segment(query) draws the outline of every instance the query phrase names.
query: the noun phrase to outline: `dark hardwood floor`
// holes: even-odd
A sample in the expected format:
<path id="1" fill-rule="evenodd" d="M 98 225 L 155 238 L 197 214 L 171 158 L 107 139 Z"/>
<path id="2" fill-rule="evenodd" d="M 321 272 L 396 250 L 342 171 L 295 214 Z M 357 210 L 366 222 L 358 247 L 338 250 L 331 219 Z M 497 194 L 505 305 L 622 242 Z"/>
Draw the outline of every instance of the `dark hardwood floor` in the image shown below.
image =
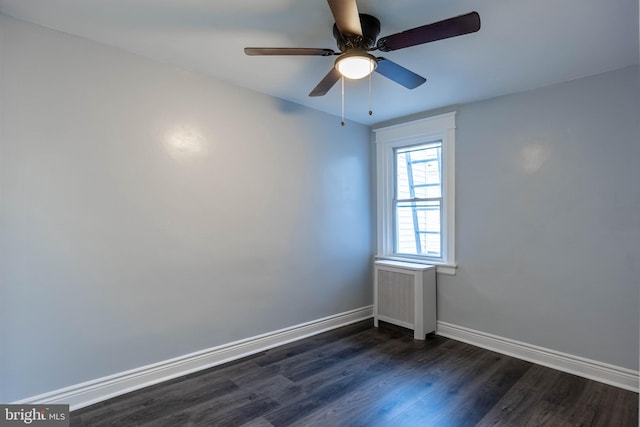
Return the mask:
<path id="1" fill-rule="evenodd" d="M 376 329 L 368 320 L 280 347 L 231 363 L 199 372 L 150 387 L 72 412 L 71 426 L 418 426 L 456 427 L 461 426 L 621 426 L 638 426 L 638 394 L 523 361 L 442 337 L 430 336 L 424 342 L 412 340 L 410 332 L 389 325 Z"/>

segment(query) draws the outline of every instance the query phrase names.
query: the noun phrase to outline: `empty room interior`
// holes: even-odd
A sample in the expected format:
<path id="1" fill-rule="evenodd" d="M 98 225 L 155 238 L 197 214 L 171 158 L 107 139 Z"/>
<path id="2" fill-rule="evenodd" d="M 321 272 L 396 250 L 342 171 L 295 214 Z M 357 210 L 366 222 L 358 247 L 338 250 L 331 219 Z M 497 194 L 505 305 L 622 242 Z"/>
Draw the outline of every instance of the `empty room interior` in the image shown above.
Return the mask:
<path id="1" fill-rule="evenodd" d="M 371 426 L 637 426 L 640 319 L 640 127 L 639 13 L 638 0 L 506 2 L 500 1 L 269 0 L 237 2 L 193 0 L 0 0 L 0 404 L 26 409 L 68 404 L 70 425 Z"/>

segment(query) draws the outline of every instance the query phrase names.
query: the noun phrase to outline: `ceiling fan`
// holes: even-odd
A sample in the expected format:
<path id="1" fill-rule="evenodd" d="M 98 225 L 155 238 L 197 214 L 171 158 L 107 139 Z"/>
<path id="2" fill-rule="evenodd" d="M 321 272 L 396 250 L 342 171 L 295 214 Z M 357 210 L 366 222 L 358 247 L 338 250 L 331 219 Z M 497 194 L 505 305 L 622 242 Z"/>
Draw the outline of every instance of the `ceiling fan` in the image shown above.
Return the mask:
<path id="1" fill-rule="evenodd" d="M 335 21 L 333 28 L 333 34 L 340 52 L 336 52 L 331 49 L 301 48 L 248 47 L 243 50 L 248 55 L 338 56 L 332 69 L 311 92 L 309 96 L 324 96 L 342 76 L 352 79 L 364 78 L 374 71 L 409 89 L 413 89 L 426 82 L 425 78 L 383 57 L 377 57 L 369 53 L 375 51 L 389 52 L 409 47 L 475 32 L 480 29 L 480 18 L 478 12 L 473 12 L 415 28 L 381 38 L 376 41 L 380 31 L 380 22 L 376 17 L 366 14 L 360 14 L 355 0 L 327 0 Z"/>

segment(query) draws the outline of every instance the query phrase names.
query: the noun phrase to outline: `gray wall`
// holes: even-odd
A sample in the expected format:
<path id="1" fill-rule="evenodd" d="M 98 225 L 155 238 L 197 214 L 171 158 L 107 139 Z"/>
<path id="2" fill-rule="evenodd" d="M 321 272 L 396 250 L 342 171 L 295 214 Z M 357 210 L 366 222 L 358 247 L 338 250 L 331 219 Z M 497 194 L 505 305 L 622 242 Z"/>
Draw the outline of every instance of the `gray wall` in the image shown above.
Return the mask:
<path id="1" fill-rule="evenodd" d="M 352 122 L 342 129 L 338 118 L 190 73 L 91 42 L 0 16 L 0 156 L 0 286 L 1 315 L 0 401 L 10 401 L 371 304 L 370 258 L 372 254 L 369 130 Z"/>
<path id="2" fill-rule="evenodd" d="M 457 187 L 457 259 L 459 268 L 456 276 L 438 275 L 439 320 L 631 369 L 638 369 L 638 309 L 640 278 L 640 93 L 638 66 L 545 88 L 461 106 L 457 111 L 456 183 Z"/>

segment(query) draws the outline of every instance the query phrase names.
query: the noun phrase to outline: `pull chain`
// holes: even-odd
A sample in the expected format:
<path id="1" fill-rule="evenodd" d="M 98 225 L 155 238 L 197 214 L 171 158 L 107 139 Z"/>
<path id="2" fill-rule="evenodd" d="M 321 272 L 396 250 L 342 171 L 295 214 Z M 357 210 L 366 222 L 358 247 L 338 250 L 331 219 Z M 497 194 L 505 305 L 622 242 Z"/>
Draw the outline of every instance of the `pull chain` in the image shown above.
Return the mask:
<path id="1" fill-rule="evenodd" d="M 341 122 L 341 126 L 343 126 L 345 125 L 344 114 L 344 76 L 341 76 Z"/>
<path id="2" fill-rule="evenodd" d="M 374 73 L 370 73 L 369 76 L 369 109 L 368 114 L 371 116 L 373 114 L 372 109 L 372 74 Z"/>

